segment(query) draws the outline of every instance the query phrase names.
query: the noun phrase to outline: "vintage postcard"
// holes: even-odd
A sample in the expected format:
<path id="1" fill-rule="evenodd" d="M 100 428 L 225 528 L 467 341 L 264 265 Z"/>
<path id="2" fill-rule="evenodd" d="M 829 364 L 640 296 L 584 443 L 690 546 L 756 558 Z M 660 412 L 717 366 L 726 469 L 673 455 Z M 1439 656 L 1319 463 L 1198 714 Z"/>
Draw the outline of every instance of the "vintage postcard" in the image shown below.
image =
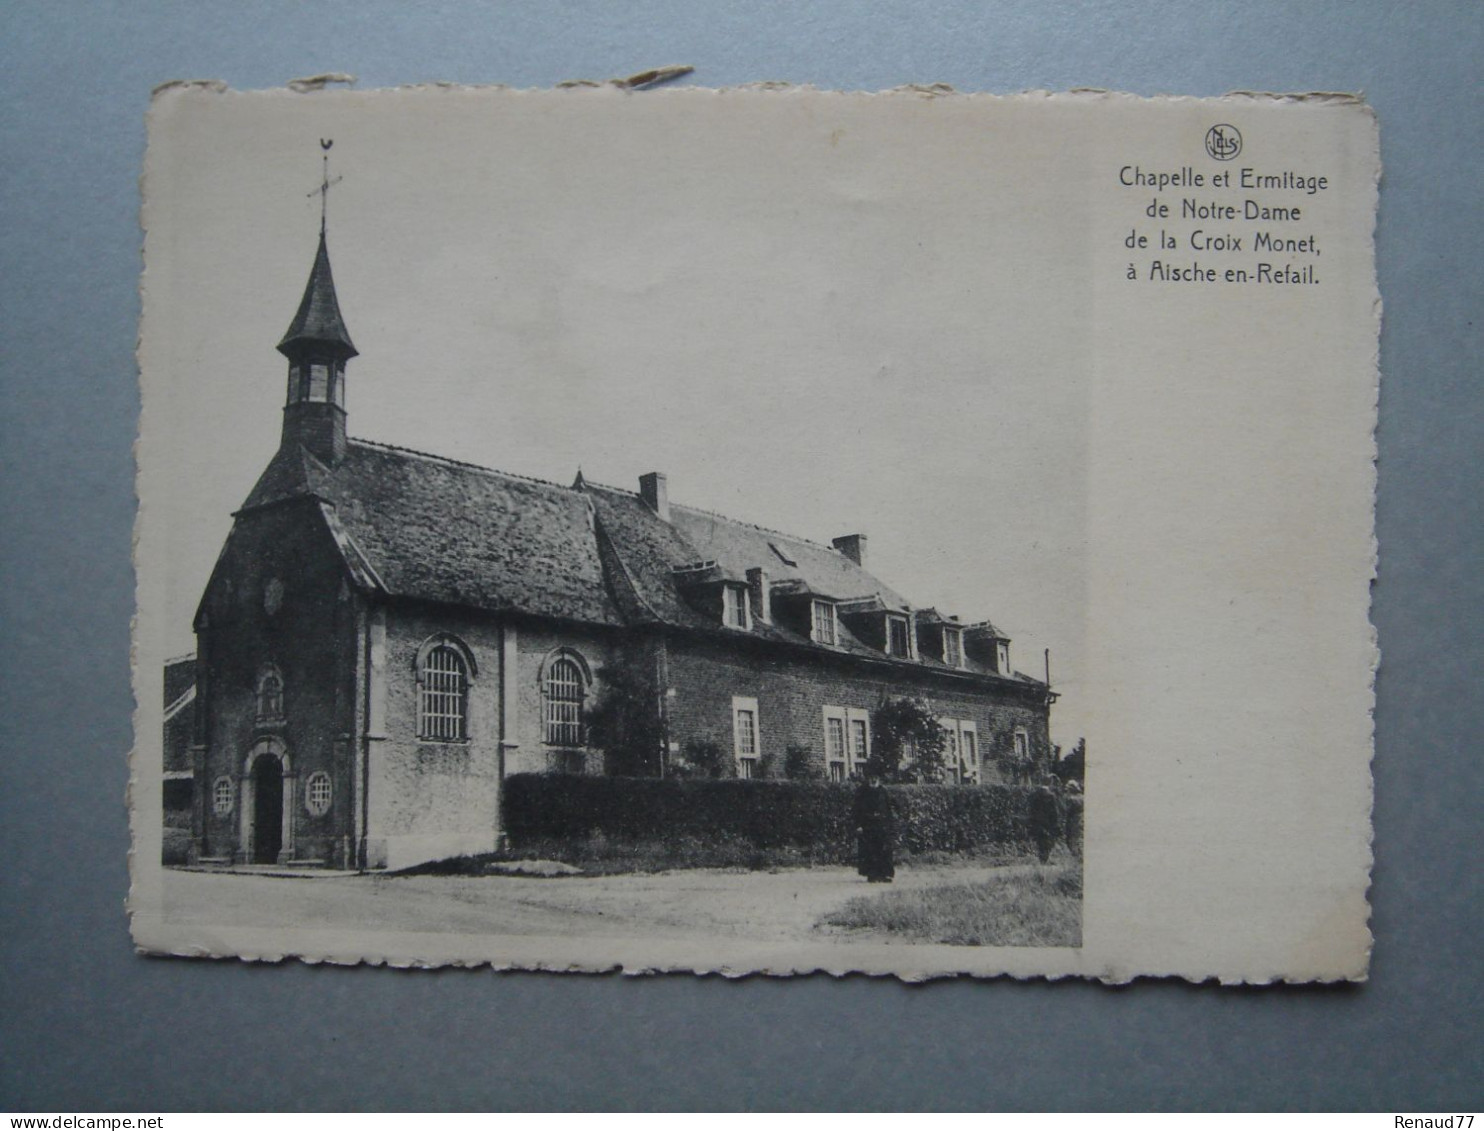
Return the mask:
<path id="1" fill-rule="evenodd" d="M 1216 978 L 1230 983 L 1362 979 L 1367 971 L 1373 634 L 1369 623 L 1379 307 L 1372 251 L 1380 162 L 1374 114 L 1349 95 L 1149 99 L 1095 92 L 994 97 L 930 88 L 867 94 L 792 89 L 239 91 L 180 84 L 156 92 L 145 167 L 131 916 L 140 950 L 175 955 L 562 970 Z"/>

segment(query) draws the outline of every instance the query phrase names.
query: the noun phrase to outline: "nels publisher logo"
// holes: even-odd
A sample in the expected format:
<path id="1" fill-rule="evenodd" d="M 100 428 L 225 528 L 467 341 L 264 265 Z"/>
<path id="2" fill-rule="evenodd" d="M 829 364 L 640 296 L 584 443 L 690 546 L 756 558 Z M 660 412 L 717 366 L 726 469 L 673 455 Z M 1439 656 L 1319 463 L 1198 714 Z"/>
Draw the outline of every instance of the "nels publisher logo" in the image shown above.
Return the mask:
<path id="1" fill-rule="evenodd" d="M 1242 148 L 1242 137 L 1240 132 L 1235 126 L 1223 123 L 1212 126 L 1208 131 L 1205 138 L 1205 148 L 1210 156 L 1219 161 L 1228 161 L 1238 156 Z"/>

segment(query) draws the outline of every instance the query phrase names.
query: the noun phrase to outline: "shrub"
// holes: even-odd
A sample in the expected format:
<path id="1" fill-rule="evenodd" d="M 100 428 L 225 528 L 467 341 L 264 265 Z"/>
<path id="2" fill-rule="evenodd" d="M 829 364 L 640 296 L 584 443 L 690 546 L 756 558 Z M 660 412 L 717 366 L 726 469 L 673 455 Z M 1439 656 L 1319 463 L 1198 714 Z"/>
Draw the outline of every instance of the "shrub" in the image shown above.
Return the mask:
<path id="1" fill-rule="evenodd" d="M 713 741 L 693 740 L 686 743 L 681 759 L 671 763 L 671 769 L 676 777 L 714 779 L 726 776 L 730 767 L 721 746 Z"/>
<path id="2" fill-rule="evenodd" d="M 821 781 L 825 775 L 815 761 L 809 747 L 791 743 L 786 749 L 784 761 L 784 777 L 793 781 Z"/>
<path id="3" fill-rule="evenodd" d="M 1065 815 L 1064 834 L 1067 845 L 1074 855 L 1080 856 L 1082 852 L 1083 838 L 1083 821 L 1085 801 L 1082 796 L 1066 796 L 1065 801 Z"/>
<path id="4" fill-rule="evenodd" d="M 674 847 L 690 840 L 714 848 L 724 845 L 762 850 L 796 849 L 815 862 L 844 862 L 854 859 L 853 785 L 818 781 L 752 781 L 733 779 L 621 778 L 590 776 L 519 774 L 506 778 L 504 794 L 505 827 L 515 852 L 543 841 L 589 842 L 599 837 L 630 842 L 655 841 Z M 1025 849 L 1029 845 L 1027 788 L 1003 785 L 970 786 L 910 785 L 888 787 L 896 818 L 898 851 L 911 855 L 975 852 L 995 848 Z"/>
<path id="5" fill-rule="evenodd" d="M 871 716 L 873 742 L 867 773 L 888 781 L 936 783 L 942 780 L 947 733 L 937 722 L 932 710 L 924 703 L 913 699 L 883 700 Z"/>

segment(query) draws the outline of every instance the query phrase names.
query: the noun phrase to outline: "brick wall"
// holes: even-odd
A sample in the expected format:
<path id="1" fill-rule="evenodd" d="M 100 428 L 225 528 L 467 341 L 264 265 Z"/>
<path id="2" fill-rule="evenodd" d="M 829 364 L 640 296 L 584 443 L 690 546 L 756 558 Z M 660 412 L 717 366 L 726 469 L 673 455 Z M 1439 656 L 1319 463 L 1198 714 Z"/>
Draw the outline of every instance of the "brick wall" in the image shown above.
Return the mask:
<path id="1" fill-rule="evenodd" d="M 670 645 L 670 739 L 682 748 L 690 741 L 713 741 L 729 754 L 733 751 L 732 696 L 757 698 L 760 749 L 763 758 L 781 766 L 785 749 L 790 743 L 807 746 L 820 773 L 825 769 L 824 707 L 875 709 L 884 698 L 908 695 L 926 699 L 937 716 L 974 722 L 979 738 L 984 782 L 996 780 L 995 758 L 1013 753 L 1013 734 L 1018 727 L 1026 730 L 1031 755 L 1042 762 L 1049 758 L 1048 711 L 1031 690 L 970 688 L 926 672 L 913 677 L 863 671 L 831 658 L 782 658 L 758 651 L 706 641 L 689 641 Z"/>

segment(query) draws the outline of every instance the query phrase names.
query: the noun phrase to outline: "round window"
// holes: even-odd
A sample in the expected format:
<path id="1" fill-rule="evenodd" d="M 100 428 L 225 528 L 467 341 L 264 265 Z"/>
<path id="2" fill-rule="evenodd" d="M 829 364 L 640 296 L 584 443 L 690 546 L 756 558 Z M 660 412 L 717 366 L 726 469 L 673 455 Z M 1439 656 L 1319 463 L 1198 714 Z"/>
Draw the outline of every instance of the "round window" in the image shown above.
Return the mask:
<path id="1" fill-rule="evenodd" d="M 230 814 L 233 810 L 235 790 L 232 779 L 226 775 L 216 779 L 213 786 L 213 809 L 216 815 L 223 816 Z"/>
<path id="2" fill-rule="evenodd" d="M 331 806 L 332 794 L 332 785 L 330 776 L 322 771 L 311 774 L 307 780 L 305 793 L 306 807 L 310 814 L 320 816 L 328 812 Z"/>

